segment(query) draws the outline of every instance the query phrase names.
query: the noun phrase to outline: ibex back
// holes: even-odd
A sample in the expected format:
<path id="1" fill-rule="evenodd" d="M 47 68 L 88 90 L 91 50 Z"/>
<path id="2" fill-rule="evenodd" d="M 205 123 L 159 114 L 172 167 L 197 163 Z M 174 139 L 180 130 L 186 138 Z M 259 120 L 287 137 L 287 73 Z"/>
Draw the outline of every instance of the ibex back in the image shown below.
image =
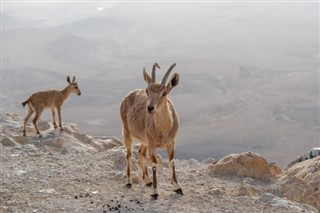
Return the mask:
<path id="1" fill-rule="evenodd" d="M 153 192 L 151 196 L 156 200 L 158 196 L 157 181 L 156 172 L 157 174 L 157 167 L 156 148 L 166 148 L 170 167 L 172 171 L 172 177 L 171 181 L 174 191 L 179 194 L 183 194 L 176 177 L 174 162 L 174 157 L 176 138 L 179 127 L 179 119 L 172 103 L 167 96 L 170 92 L 179 82 L 179 76 L 176 72 L 166 86 L 165 84 L 167 79 L 175 64 L 171 66 L 165 75 L 161 83 L 155 83 L 155 69 L 160 68 L 157 63 L 155 63 L 152 72 L 152 79 L 147 73 L 144 68 L 143 73 L 144 79 L 147 84 L 146 90 L 135 90 L 130 92 L 121 103 L 120 111 L 123 124 L 123 129 L 124 141 L 127 151 L 126 161 L 127 165 L 127 187 L 131 188 L 132 182 L 130 173 L 131 153 L 132 141 L 135 137 L 141 144 L 139 151 L 139 156 L 144 183 L 148 186 L 153 186 Z M 153 181 L 150 180 L 145 162 L 145 158 L 148 150 L 152 163 Z"/>
<path id="2" fill-rule="evenodd" d="M 37 134 L 41 137 L 38 127 L 37 122 L 41 115 L 44 109 L 50 108 L 52 112 L 53 122 L 54 128 L 57 128 L 57 125 L 55 121 L 55 108 L 57 109 L 59 120 L 59 126 L 62 131 L 61 108 L 66 99 L 67 99 L 72 92 L 78 95 L 78 96 L 82 94 L 76 81 L 74 76 L 71 82 L 69 75 L 67 78 L 68 86 L 64 88 L 64 89 L 60 91 L 56 90 L 50 90 L 37 92 L 31 95 L 27 100 L 22 103 L 23 107 L 28 104 L 28 112 L 26 117 L 24 121 L 23 131 L 23 135 L 26 136 L 26 125 L 31 115 L 35 112 L 35 116 L 33 122 Z"/>

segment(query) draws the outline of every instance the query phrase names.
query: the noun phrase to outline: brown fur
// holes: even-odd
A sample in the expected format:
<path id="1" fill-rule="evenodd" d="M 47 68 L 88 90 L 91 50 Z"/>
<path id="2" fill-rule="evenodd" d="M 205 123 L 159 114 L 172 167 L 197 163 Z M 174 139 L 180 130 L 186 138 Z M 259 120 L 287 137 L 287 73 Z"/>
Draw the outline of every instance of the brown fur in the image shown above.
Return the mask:
<path id="1" fill-rule="evenodd" d="M 28 120 L 33 113 L 36 113 L 33 121 L 37 134 L 41 135 L 40 134 L 37 124 L 38 119 L 40 118 L 41 114 L 44 109 L 50 108 L 52 112 L 53 122 L 54 128 L 58 128 L 55 121 L 55 108 L 57 109 L 59 120 L 59 126 L 62 131 L 61 112 L 61 108 L 66 99 L 68 98 L 71 93 L 74 93 L 81 96 L 81 92 L 78 86 L 77 82 L 75 82 L 75 76 L 71 83 L 69 76 L 67 78 L 68 83 L 67 87 L 60 91 L 56 90 L 52 90 L 40 91 L 33 94 L 29 97 L 26 101 L 22 102 L 23 107 L 28 104 L 28 113 L 24 121 L 23 134 L 26 137 L 26 124 Z"/>
<path id="2" fill-rule="evenodd" d="M 144 78 L 148 85 L 147 90 L 135 90 L 130 92 L 121 103 L 120 112 L 123 124 L 123 128 L 124 140 L 127 151 L 127 185 L 131 187 L 130 167 L 132 139 L 136 138 L 141 144 L 139 155 L 144 181 L 146 185 L 151 185 L 151 181 L 148 175 L 145 161 L 146 151 L 148 151 L 153 164 L 153 192 L 152 196 L 156 199 L 158 195 L 156 173 L 157 167 L 156 148 L 166 148 L 169 160 L 169 164 L 172 169 L 172 182 L 174 189 L 177 193 L 182 194 L 182 191 L 177 182 L 173 162 L 176 137 L 179 127 L 179 120 L 173 104 L 167 96 L 171 89 L 177 85 L 179 81 L 179 75 L 175 73 L 168 85 L 153 82 L 148 74 L 144 70 Z M 175 65 L 175 64 L 169 68 L 168 75 Z M 153 66 L 156 67 L 157 63 Z"/>

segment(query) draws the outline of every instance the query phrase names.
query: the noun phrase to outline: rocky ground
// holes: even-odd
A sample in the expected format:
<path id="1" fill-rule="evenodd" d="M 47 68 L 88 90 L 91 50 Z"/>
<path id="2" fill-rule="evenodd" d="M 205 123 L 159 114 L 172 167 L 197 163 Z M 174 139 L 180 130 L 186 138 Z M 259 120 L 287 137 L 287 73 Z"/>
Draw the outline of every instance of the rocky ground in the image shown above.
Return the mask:
<path id="1" fill-rule="evenodd" d="M 170 174 L 166 161 L 159 167 L 158 178 L 159 196 L 158 200 L 153 200 L 150 195 L 151 189 L 143 184 L 141 180 L 137 154 L 138 146 L 134 147 L 133 168 L 133 188 L 128 190 L 125 186 L 125 150 L 123 146 L 115 137 L 96 137 L 80 134 L 74 124 L 65 124 L 64 131 L 54 130 L 48 122 L 42 121 L 40 125 L 43 133 L 43 138 L 36 137 L 30 124 L 28 129 L 29 137 L 21 137 L 21 130 L 22 118 L 14 114 L 2 114 L 0 118 L 1 124 L 1 149 L 0 212 L 95 212 L 99 213 L 108 212 L 319 212 L 318 202 L 319 198 L 320 161 L 319 157 L 293 165 L 287 170 L 274 172 L 274 164 L 267 163 L 270 167 L 265 176 L 261 175 L 257 177 L 243 171 L 242 166 L 240 173 L 229 168 L 237 168 L 232 163 L 253 164 L 250 160 L 262 157 L 254 153 L 245 153 L 229 156 L 218 161 L 211 159 L 201 162 L 192 159 L 188 160 L 176 160 L 176 167 L 178 179 L 184 195 L 174 194 L 170 182 Z M 223 163 L 226 168 L 221 170 Z"/>

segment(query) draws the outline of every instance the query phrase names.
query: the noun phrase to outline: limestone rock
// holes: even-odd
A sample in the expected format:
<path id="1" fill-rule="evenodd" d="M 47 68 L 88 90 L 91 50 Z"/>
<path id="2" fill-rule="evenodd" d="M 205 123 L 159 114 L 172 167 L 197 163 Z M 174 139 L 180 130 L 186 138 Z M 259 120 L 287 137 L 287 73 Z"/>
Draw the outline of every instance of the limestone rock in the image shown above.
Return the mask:
<path id="1" fill-rule="evenodd" d="M 279 180 L 280 185 L 279 192 L 281 194 L 285 197 L 289 199 L 297 202 L 301 202 L 309 204 L 315 207 L 320 211 L 320 156 L 315 158 L 311 159 L 295 164 L 286 170 L 283 175 Z"/>
<path id="2" fill-rule="evenodd" d="M 215 164 L 209 166 L 208 171 L 209 176 L 221 175 L 232 176 L 239 176 L 250 177 L 258 179 L 266 179 L 270 180 L 275 178 L 275 176 L 272 172 L 268 163 L 263 157 L 257 154 L 250 152 L 246 152 L 244 153 L 236 154 L 232 154 L 225 157 L 221 159 Z"/>
<path id="3" fill-rule="evenodd" d="M 271 172 L 272 172 L 272 174 L 276 176 L 281 174 L 282 173 L 282 169 L 281 169 L 280 165 L 275 162 L 270 162 L 269 164 Z"/>

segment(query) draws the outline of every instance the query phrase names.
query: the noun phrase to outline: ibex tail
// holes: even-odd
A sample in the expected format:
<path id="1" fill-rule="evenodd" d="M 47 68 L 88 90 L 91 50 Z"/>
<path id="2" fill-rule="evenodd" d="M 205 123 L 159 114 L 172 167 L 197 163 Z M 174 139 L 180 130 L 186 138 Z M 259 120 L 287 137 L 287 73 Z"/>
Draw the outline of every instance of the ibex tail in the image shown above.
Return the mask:
<path id="1" fill-rule="evenodd" d="M 25 106 L 29 101 L 29 99 L 21 103 L 24 108 Z"/>

